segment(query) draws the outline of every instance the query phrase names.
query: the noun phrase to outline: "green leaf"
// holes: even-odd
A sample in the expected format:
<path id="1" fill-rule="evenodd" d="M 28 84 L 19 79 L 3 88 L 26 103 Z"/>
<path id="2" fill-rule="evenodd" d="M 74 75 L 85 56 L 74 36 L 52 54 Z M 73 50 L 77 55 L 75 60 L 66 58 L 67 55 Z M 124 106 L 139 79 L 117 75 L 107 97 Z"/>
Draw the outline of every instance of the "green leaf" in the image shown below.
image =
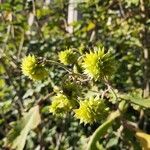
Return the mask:
<path id="1" fill-rule="evenodd" d="M 118 144 L 119 137 L 118 139 L 118 137 L 115 137 L 111 138 L 108 142 L 106 146 L 107 149 L 112 147 Z"/>
<path id="2" fill-rule="evenodd" d="M 150 99 L 146 99 L 138 97 L 130 96 L 124 96 L 126 97 L 121 98 L 123 97 L 120 98 L 123 99 L 137 105 L 145 108 L 150 108 Z"/>
<path id="3" fill-rule="evenodd" d="M 105 122 L 99 127 L 97 129 L 92 136 L 88 144 L 88 146 L 87 150 L 98 150 L 97 146 L 98 144 L 99 139 L 106 133 L 108 129 L 112 124 L 115 119 L 120 116 L 120 115 L 119 111 L 114 111 L 116 112 L 111 113 L 106 122 Z"/>
<path id="4" fill-rule="evenodd" d="M 142 99 L 144 98 L 138 99 L 130 98 L 130 101 L 133 103 L 146 108 L 150 108 L 150 99 Z"/>
<path id="5" fill-rule="evenodd" d="M 28 98 L 28 97 L 33 95 L 34 91 L 33 89 L 28 89 L 24 95 L 23 98 L 24 99 Z"/>
<path id="6" fill-rule="evenodd" d="M 130 0 L 125 0 L 125 1 L 129 7 L 133 4 L 133 5 L 137 6 L 139 4 L 139 0 L 132 0 L 128 1 Z"/>
<path id="7" fill-rule="evenodd" d="M 6 146 L 10 147 L 12 149 L 19 150 L 23 150 L 23 148 L 24 148 L 27 137 L 27 136 L 30 131 L 31 130 L 35 128 L 40 124 L 41 120 L 41 118 L 39 112 L 39 106 L 36 106 L 32 108 L 28 111 L 30 112 L 25 113 L 22 119 L 16 122 L 13 129 L 11 129 L 6 140 Z"/>

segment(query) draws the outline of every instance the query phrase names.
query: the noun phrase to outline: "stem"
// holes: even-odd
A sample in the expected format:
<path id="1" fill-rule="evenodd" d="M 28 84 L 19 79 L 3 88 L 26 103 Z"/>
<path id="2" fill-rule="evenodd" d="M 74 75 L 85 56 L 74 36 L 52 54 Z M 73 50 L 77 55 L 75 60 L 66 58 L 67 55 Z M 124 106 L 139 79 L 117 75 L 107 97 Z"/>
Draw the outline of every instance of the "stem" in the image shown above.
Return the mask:
<path id="1" fill-rule="evenodd" d="M 136 131 L 134 132 L 138 131 L 138 127 L 136 123 L 123 119 L 121 120 L 122 122 L 122 126 L 123 124 L 124 128 L 126 128 L 132 131 Z"/>
<path id="2" fill-rule="evenodd" d="M 115 98 L 116 102 L 118 99 L 118 97 L 114 89 L 111 85 L 106 77 L 105 76 L 104 81 L 108 88 L 112 93 Z"/>
<path id="3" fill-rule="evenodd" d="M 149 108 L 145 106 L 135 101 L 135 102 L 130 99 L 131 98 L 127 99 L 122 97 L 118 97 L 119 99 L 124 100 L 128 102 L 139 106 L 143 108 Z"/>
<path id="4" fill-rule="evenodd" d="M 120 9 L 120 14 L 121 14 L 123 18 L 125 18 L 125 14 L 122 4 L 121 0 L 118 0 L 118 4 Z"/>
<path id="5" fill-rule="evenodd" d="M 97 150 L 97 145 L 96 147 L 98 140 L 99 142 L 100 137 L 101 137 L 106 133 L 108 128 L 112 125 L 113 121 L 120 116 L 120 112 L 118 111 L 116 111 L 112 113 L 111 112 L 110 116 L 109 116 L 107 121 L 105 122 L 100 126 L 99 126 L 92 136 L 88 144 L 87 150 Z"/>
<path id="6" fill-rule="evenodd" d="M 20 56 L 23 46 L 25 40 L 25 36 L 24 29 L 23 31 L 20 42 L 17 56 L 17 57 L 19 61 Z"/>
<path id="7" fill-rule="evenodd" d="M 112 93 L 115 98 L 115 100 L 118 100 L 118 97 L 114 89 L 109 85 L 110 87 L 110 89 Z"/>
<path id="8" fill-rule="evenodd" d="M 50 64 L 48 63 L 56 65 L 62 68 L 68 72 L 69 74 L 79 76 L 83 78 L 87 77 L 86 76 L 82 74 L 78 73 L 75 73 L 67 68 L 66 66 L 56 61 L 52 60 L 47 60 L 43 61 L 47 64 Z"/>
<path id="9" fill-rule="evenodd" d="M 56 61 L 52 60 L 45 60 L 46 63 L 51 63 L 55 65 L 59 66 L 68 72 L 68 73 L 72 73 L 67 67 L 60 63 Z"/>
<path id="10" fill-rule="evenodd" d="M 102 93 L 101 98 L 102 99 L 104 99 L 105 94 L 110 90 L 110 87 L 109 87 Z"/>
<path id="11" fill-rule="evenodd" d="M 44 97 L 39 99 L 36 103 L 37 104 L 41 106 L 45 100 L 46 100 L 53 95 L 54 95 L 54 92 L 52 92 L 48 94 Z"/>
<path id="12" fill-rule="evenodd" d="M 150 52 L 149 50 L 150 46 L 149 42 L 148 27 L 147 28 L 146 24 L 148 17 L 148 13 L 146 9 L 147 3 L 146 1 L 142 0 L 140 0 L 140 4 L 141 16 L 142 22 L 144 26 L 144 27 L 141 34 L 141 38 L 143 46 L 141 47 L 143 47 L 143 51 L 144 65 L 143 72 L 144 76 L 143 77 L 144 80 L 143 85 L 144 83 L 143 87 L 144 85 L 143 96 L 144 98 L 148 97 L 150 94 L 150 79 L 149 79 L 150 77 L 149 72 L 150 70 L 149 65 L 150 61 L 149 60 L 150 56 Z"/>

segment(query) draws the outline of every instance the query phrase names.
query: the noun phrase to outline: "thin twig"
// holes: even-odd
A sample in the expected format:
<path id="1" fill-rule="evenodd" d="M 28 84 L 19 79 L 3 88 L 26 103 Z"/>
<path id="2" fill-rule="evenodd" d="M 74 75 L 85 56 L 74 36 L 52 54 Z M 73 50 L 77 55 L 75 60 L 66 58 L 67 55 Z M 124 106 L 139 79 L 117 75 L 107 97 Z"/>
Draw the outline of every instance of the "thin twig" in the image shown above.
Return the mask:
<path id="1" fill-rule="evenodd" d="M 17 58 L 19 61 L 21 50 L 22 50 L 25 38 L 24 39 L 25 34 L 24 31 L 23 31 L 21 39 L 19 46 L 19 48 Z"/>
<path id="2" fill-rule="evenodd" d="M 56 61 L 52 60 L 45 60 L 46 65 L 48 63 L 49 63 L 59 66 L 65 70 L 69 73 L 71 74 L 73 72 L 70 70 L 62 64 Z"/>
<path id="3" fill-rule="evenodd" d="M 116 102 L 118 99 L 118 97 L 115 91 L 111 85 L 106 77 L 105 76 L 104 81 L 108 88 L 112 93 L 114 95 Z"/>
<path id="4" fill-rule="evenodd" d="M 138 131 L 138 125 L 136 123 L 129 121 L 128 121 L 124 119 L 122 119 L 122 123 L 125 128 L 127 128 L 132 131 L 136 131 L 134 132 Z"/>
<path id="5" fill-rule="evenodd" d="M 119 7 L 120 9 L 120 13 L 124 19 L 126 17 L 125 14 L 121 1 L 122 0 L 118 0 Z"/>
<path id="6" fill-rule="evenodd" d="M 105 94 L 109 91 L 110 91 L 110 86 L 108 86 L 108 88 L 106 90 L 102 92 L 101 99 L 104 99 Z"/>
<path id="7" fill-rule="evenodd" d="M 141 109 L 140 112 L 139 119 L 137 123 L 139 126 L 140 124 L 143 120 L 144 114 L 144 110 Z"/>
<path id="8" fill-rule="evenodd" d="M 45 97 L 39 99 L 36 103 L 36 104 L 40 105 L 51 96 L 54 95 L 55 92 L 50 92 L 52 93 L 48 93 Z"/>
<path id="9" fill-rule="evenodd" d="M 70 75 L 74 75 L 78 76 L 83 77 L 85 78 L 86 76 L 82 74 L 78 73 L 75 73 L 67 68 L 67 67 L 60 63 L 56 61 L 52 60 L 45 60 L 44 63 L 48 64 L 48 63 L 59 66 L 60 67 L 67 71 Z"/>

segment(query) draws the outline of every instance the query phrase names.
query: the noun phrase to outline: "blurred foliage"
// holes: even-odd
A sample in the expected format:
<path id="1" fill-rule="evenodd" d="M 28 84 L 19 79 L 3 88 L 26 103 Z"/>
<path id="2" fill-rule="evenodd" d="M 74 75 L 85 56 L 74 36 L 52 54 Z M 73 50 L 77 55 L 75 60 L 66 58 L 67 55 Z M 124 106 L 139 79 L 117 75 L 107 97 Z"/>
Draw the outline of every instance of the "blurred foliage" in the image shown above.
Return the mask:
<path id="1" fill-rule="evenodd" d="M 144 49 L 149 49 L 150 37 L 150 15 L 149 11 L 150 5 L 150 1 L 136 0 L 82 0 L 77 6 L 79 17 L 78 21 L 72 23 L 74 31 L 70 34 L 67 30 L 68 26 L 67 19 L 69 0 L 52 0 L 48 1 L 40 0 L 36 1 L 32 0 L 1 0 L 0 3 L 0 148 L 3 149 L 7 147 L 5 144 L 10 133 L 17 130 L 14 140 L 20 135 L 21 131 L 28 122 L 32 121 L 31 116 L 26 120 L 24 113 L 29 115 L 33 108 L 40 105 L 41 122 L 39 126 L 35 125 L 34 127 L 30 126 L 26 134 L 27 137 L 24 149 L 28 150 L 32 149 L 71 150 L 85 149 L 90 136 L 98 127 L 98 123 L 83 125 L 69 114 L 63 116 L 63 118 L 59 117 L 54 117 L 49 110 L 49 106 L 51 103 L 51 97 L 59 90 L 69 97 L 76 94 L 74 91 L 81 91 L 77 95 L 89 97 L 103 93 L 103 98 L 107 100 L 106 103 L 112 110 L 116 110 L 118 104 L 113 93 L 108 93 L 101 81 L 89 82 L 76 81 L 74 78 L 69 76 L 64 69 L 58 66 L 50 64 L 48 70 L 49 78 L 45 80 L 34 82 L 23 75 L 21 71 L 21 62 L 23 58 L 29 54 L 33 54 L 40 58 L 47 60 L 54 60 L 59 62 L 58 53 L 67 49 L 74 49 L 77 54 L 81 55 L 102 44 L 106 49 L 110 49 L 116 60 L 116 72 L 111 77 L 111 83 L 118 95 L 123 99 L 130 99 L 126 112 L 124 113 L 125 119 L 136 123 L 140 129 L 147 133 L 150 133 L 149 99 L 142 100 L 142 90 L 144 87 L 145 78 L 144 69 L 145 64 L 144 53 Z M 125 127 L 121 128 L 121 120 L 116 120 L 105 135 L 105 136 L 99 139 L 100 144 L 98 145 L 99 149 L 110 149 L 123 150 L 133 149 L 140 150 L 142 147 L 136 138 L 134 132 Z M 77 63 L 74 67 L 75 72 L 82 72 L 82 68 Z M 65 86 L 67 82 L 77 85 L 78 89 L 71 85 Z M 23 119 L 27 121 L 18 124 Z M 139 139 L 142 139 L 142 135 L 138 135 Z M 70 70 L 72 65 L 67 66 Z"/>

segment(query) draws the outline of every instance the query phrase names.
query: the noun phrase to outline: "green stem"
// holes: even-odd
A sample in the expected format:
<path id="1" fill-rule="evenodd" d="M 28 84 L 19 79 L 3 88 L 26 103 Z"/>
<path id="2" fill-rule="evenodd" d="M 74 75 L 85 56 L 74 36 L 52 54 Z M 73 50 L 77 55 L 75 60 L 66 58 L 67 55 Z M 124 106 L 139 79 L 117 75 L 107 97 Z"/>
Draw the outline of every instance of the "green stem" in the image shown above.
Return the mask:
<path id="1" fill-rule="evenodd" d="M 109 85 L 110 87 L 110 89 L 112 93 L 116 100 L 118 100 L 118 97 L 114 89 Z"/>
<path id="2" fill-rule="evenodd" d="M 109 82 L 106 76 L 104 79 L 104 81 L 108 88 L 110 90 L 114 97 L 117 102 L 118 98 L 118 97 L 114 89 Z"/>
<path id="3" fill-rule="evenodd" d="M 73 73 L 71 71 L 62 64 L 56 61 L 52 60 L 45 60 L 46 63 L 51 63 L 55 65 L 57 65 L 64 69 L 65 70 L 69 73 Z"/>
<path id="4" fill-rule="evenodd" d="M 62 68 L 68 72 L 70 74 L 82 77 L 83 78 L 87 77 L 86 76 L 82 74 L 78 73 L 75 73 L 70 70 L 64 65 L 56 61 L 52 60 L 45 60 L 46 65 L 47 64 L 50 63 L 58 66 Z"/>
<path id="5" fill-rule="evenodd" d="M 107 131 L 107 130 L 112 124 L 115 119 L 120 116 L 120 112 L 118 110 L 116 111 L 112 113 L 111 113 L 106 122 L 105 122 L 100 126 L 99 126 L 92 136 L 88 144 L 87 150 L 98 150 L 97 145 L 96 147 L 98 140 L 99 142 L 99 140 Z"/>

